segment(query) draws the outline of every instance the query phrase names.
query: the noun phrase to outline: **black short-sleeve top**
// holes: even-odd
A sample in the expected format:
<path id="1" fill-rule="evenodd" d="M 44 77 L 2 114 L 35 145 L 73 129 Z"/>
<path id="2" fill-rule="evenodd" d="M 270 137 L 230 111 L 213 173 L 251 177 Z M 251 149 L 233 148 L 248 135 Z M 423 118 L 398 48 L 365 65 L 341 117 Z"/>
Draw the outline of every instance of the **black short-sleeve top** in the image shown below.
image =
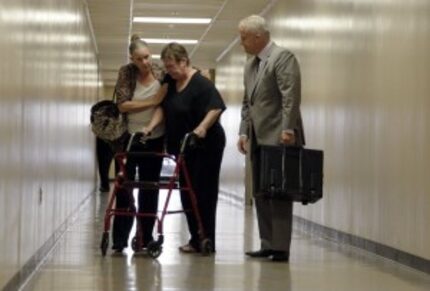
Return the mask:
<path id="1" fill-rule="evenodd" d="M 176 154 L 179 152 L 181 141 L 187 132 L 191 132 L 200 124 L 210 110 L 219 109 L 223 111 L 226 109 L 225 105 L 218 91 L 212 82 L 198 72 L 196 72 L 191 79 L 185 88 L 178 92 L 176 88 L 176 81 L 167 74 L 163 82 L 168 84 L 168 92 L 162 104 L 164 111 L 166 124 L 167 146 L 169 153 Z M 208 148 L 217 148 L 225 146 L 225 133 L 218 119 L 207 132 L 206 137 L 203 142 L 203 145 Z"/>

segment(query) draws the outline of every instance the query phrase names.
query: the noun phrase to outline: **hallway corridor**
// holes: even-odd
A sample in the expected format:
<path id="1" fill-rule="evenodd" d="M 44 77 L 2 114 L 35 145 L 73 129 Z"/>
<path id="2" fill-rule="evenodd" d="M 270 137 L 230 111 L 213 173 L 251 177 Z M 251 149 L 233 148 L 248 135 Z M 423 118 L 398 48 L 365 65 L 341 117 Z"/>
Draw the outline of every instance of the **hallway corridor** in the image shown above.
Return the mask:
<path id="1" fill-rule="evenodd" d="M 276 263 L 255 259 L 249 259 L 244 256 L 244 250 L 258 248 L 258 235 L 255 218 L 250 207 L 243 208 L 224 198 L 219 201 L 218 215 L 217 252 L 214 257 L 202 257 L 198 255 L 185 255 L 178 252 L 177 247 L 187 239 L 185 219 L 180 215 L 168 215 L 165 221 L 165 240 L 163 252 L 156 261 L 144 255 L 136 255 L 128 248 L 123 255 L 112 255 L 110 249 L 105 259 L 100 255 L 99 245 L 107 196 L 96 193 L 86 202 L 73 226 L 67 231 L 46 261 L 26 285 L 24 290 L 63 290 L 105 290 L 239 290 L 312 290 L 324 291 L 347 290 L 409 291 L 416 290 L 430 290 L 430 276 L 363 251 L 310 236 L 304 233 L 294 232 L 290 263 Z M 179 206 L 178 195 L 175 195 L 170 208 L 175 209 Z"/>

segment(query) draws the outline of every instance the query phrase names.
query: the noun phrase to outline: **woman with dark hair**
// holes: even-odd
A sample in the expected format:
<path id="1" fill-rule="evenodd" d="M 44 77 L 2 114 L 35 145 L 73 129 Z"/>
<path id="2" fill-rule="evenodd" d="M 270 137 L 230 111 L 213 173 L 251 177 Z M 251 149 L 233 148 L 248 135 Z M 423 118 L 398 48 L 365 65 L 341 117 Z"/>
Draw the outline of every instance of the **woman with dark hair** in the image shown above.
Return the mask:
<path id="1" fill-rule="evenodd" d="M 145 133 L 145 142 L 135 141 L 129 150 L 133 152 L 162 152 L 164 147 L 164 133 L 163 112 L 160 107 L 148 106 L 148 99 L 152 100 L 157 92 L 164 96 L 166 86 L 162 87 L 154 74 L 162 72 L 152 64 L 150 51 L 147 44 L 137 35 L 133 35 L 129 47 L 130 63 L 120 68 L 115 90 L 119 110 L 126 116 L 128 132 L 132 134 L 141 132 Z M 131 156 L 127 158 L 126 172 L 128 180 L 134 180 L 137 166 L 139 180 L 159 182 L 162 163 L 162 157 L 135 157 Z M 133 223 L 133 216 L 115 216 L 113 226 L 113 249 L 119 253 L 127 246 L 129 234 Z M 156 214 L 158 203 L 158 190 L 140 189 L 138 196 L 139 212 Z M 143 217 L 139 219 L 142 232 L 143 248 L 153 239 L 152 233 L 156 217 Z M 116 208 L 134 212 L 134 202 L 132 194 L 124 191 L 118 191 L 116 199 Z"/>
<path id="2" fill-rule="evenodd" d="M 169 86 L 162 104 L 166 128 L 167 148 L 168 152 L 175 155 L 179 153 L 181 141 L 186 133 L 193 132 L 201 139 L 201 145 L 187 152 L 185 159 L 191 178 L 191 183 L 196 195 L 198 206 L 202 219 L 203 226 L 207 237 L 211 240 L 215 251 L 215 236 L 216 212 L 218 197 L 220 168 L 225 144 L 225 133 L 218 119 L 225 108 L 224 103 L 219 93 L 211 81 L 204 77 L 190 65 L 190 61 L 186 50 L 183 46 L 176 43 L 170 43 L 162 50 L 161 57 L 167 72 L 164 82 Z M 196 218 L 192 212 L 185 212 L 191 237 L 188 243 L 179 248 L 182 253 L 200 252 L 200 243 Z M 184 209 L 191 209 L 191 204 L 188 193 L 182 192 L 181 199 Z M 184 177 L 180 176 L 180 183 L 184 183 Z"/>

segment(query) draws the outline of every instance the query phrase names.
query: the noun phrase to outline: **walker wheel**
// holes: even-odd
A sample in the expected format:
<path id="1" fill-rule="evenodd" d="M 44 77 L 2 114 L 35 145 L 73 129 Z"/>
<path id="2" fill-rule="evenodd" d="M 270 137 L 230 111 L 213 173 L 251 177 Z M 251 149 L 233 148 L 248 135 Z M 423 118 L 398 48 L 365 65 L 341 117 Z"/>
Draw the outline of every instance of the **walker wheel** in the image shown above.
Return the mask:
<path id="1" fill-rule="evenodd" d="M 109 232 L 104 232 L 102 236 L 101 245 L 100 244 L 101 251 L 103 258 L 106 255 L 109 243 Z"/>
<path id="2" fill-rule="evenodd" d="M 203 239 L 200 246 L 201 254 L 204 256 L 209 256 L 212 252 L 213 254 L 213 247 L 212 243 L 210 239 Z"/>
<path id="3" fill-rule="evenodd" d="M 160 256 L 162 252 L 162 245 L 155 241 L 150 241 L 148 244 L 147 248 L 147 252 L 151 257 L 155 259 L 156 258 Z"/>

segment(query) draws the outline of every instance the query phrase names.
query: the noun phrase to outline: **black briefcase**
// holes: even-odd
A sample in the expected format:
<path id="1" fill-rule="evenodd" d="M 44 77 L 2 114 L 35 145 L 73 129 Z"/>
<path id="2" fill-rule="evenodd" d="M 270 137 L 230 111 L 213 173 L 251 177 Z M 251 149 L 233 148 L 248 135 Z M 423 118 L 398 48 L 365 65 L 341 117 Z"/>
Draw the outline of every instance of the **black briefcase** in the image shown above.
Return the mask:
<path id="1" fill-rule="evenodd" d="M 263 145 L 259 147 L 259 181 L 257 181 L 257 192 L 274 199 L 280 199 L 301 202 L 304 204 L 313 203 L 322 198 L 323 192 L 323 151 L 317 150 L 307 149 L 300 147 L 276 146 L 269 146 Z"/>

